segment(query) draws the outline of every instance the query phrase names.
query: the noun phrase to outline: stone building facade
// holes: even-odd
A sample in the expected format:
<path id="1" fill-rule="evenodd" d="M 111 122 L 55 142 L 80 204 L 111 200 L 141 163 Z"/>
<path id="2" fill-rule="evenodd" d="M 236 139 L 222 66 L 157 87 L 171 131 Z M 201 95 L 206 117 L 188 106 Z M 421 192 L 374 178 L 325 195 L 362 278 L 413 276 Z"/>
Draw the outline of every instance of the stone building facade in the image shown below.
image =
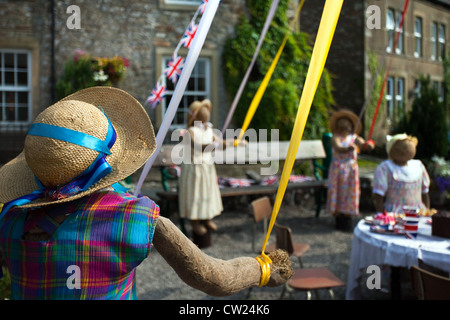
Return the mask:
<path id="1" fill-rule="evenodd" d="M 94 56 L 112 57 L 117 55 L 127 58 L 130 63 L 125 78 L 117 85 L 137 98 L 141 103 L 145 102 L 199 5 L 201 0 L 0 0 L 0 164 L 21 151 L 24 137 L 30 123 L 40 111 L 55 101 L 55 84 L 62 74 L 64 63 L 72 58 L 76 49 L 81 49 Z M 334 75 L 335 97 L 338 105 L 347 107 L 359 113 L 369 93 L 372 76 L 368 70 L 368 55 L 373 51 L 379 61 L 386 55 L 386 63 L 392 60 L 392 87 L 398 86 L 403 78 L 403 90 L 401 94 L 391 93 L 394 108 L 397 100 L 407 109 L 411 104 L 418 74 L 430 74 L 439 88 L 443 80 L 443 68 L 438 56 L 432 58 L 432 45 L 441 45 L 439 31 L 443 28 L 443 47 L 447 45 L 449 38 L 450 5 L 448 0 L 412 0 L 405 21 L 403 40 L 404 51 L 399 54 L 385 53 L 388 39 L 387 18 L 391 9 L 397 15 L 405 0 L 345 0 L 327 62 L 326 67 Z M 185 106 L 194 99 L 210 98 L 213 103 L 212 122 L 220 128 L 227 114 L 231 98 L 225 94 L 221 63 L 223 47 L 226 39 L 234 35 L 234 28 L 242 15 L 246 14 L 245 0 L 223 0 L 219 7 L 201 53 L 183 101 Z M 300 18 L 300 29 L 311 34 L 313 40 L 319 24 L 325 0 L 305 1 Z M 388 106 L 384 105 L 376 128 L 377 138 L 382 141 L 391 123 L 387 112 Z M 380 9 L 380 28 L 372 29 L 367 28 L 368 8 L 373 4 Z M 413 56 L 416 38 L 415 21 L 418 17 L 422 19 L 422 54 L 418 57 Z M 154 109 L 147 109 L 157 131 L 162 120 L 168 98 L 162 104 Z M 183 125 L 187 114 L 185 108 L 180 110 L 174 122 L 174 127 Z M 72 5 L 79 9 L 78 25 L 74 25 Z M 437 34 L 432 41 L 432 24 L 437 25 Z M 298 0 L 291 0 L 292 12 L 297 5 Z M 186 55 L 186 50 L 180 49 L 180 55 Z"/>
<path id="2" fill-rule="evenodd" d="M 326 64 L 326 68 L 334 75 L 335 98 L 338 106 L 349 108 L 359 115 L 367 99 L 373 94 L 377 97 L 379 92 L 372 91 L 374 75 L 369 68 L 369 55 L 374 55 L 381 69 L 386 70 L 390 65 L 389 76 L 385 90 L 384 101 L 380 108 L 373 132 L 373 139 L 380 145 L 385 144 L 385 137 L 401 114 L 410 109 L 415 96 L 420 75 L 429 75 L 437 92 L 443 99 L 444 72 L 442 57 L 448 50 L 450 27 L 450 0 L 410 0 L 407 8 L 402 32 L 396 52 L 393 51 L 392 35 L 395 35 L 396 27 L 399 23 L 405 0 L 355 0 L 344 2 L 342 10 Z M 299 28 L 313 35 L 317 31 L 324 0 L 318 1 L 305 1 Z M 366 116 L 364 123 L 366 136 L 373 119 Z M 380 77 L 384 76 L 381 72 Z"/>
<path id="3" fill-rule="evenodd" d="M 172 54 L 200 4 L 199 0 L 176 1 L 170 0 L 98 0 L 94 1 L 82 0 L 2 0 L 0 4 L 0 52 L 3 81 L 0 85 L 1 96 L 0 129 L 1 141 L 0 146 L 2 157 L 0 164 L 15 155 L 23 146 L 22 142 L 28 126 L 38 113 L 55 101 L 54 89 L 57 81 L 62 76 L 64 63 L 73 57 L 75 50 L 82 49 L 93 56 L 106 57 L 122 56 L 128 59 L 130 64 L 125 77 L 117 86 L 128 92 L 144 104 L 159 77 L 163 71 L 163 64 Z M 245 13 L 244 0 L 226 0 L 221 3 L 218 9 L 199 58 L 203 63 L 198 73 L 206 74 L 207 88 L 193 88 L 201 92 L 191 98 L 210 98 L 214 106 L 212 121 L 217 123 L 226 116 L 226 100 L 221 66 L 221 53 L 225 40 L 234 35 L 234 27 L 241 15 Z M 165 105 L 161 105 L 153 109 L 148 108 L 148 112 L 156 128 L 160 125 Z M 77 6 L 79 10 L 79 25 L 75 25 L 74 12 L 70 6 Z M 179 54 L 186 56 L 186 50 L 180 49 Z M 17 92 L 9 97 L 6 92 Z"/>

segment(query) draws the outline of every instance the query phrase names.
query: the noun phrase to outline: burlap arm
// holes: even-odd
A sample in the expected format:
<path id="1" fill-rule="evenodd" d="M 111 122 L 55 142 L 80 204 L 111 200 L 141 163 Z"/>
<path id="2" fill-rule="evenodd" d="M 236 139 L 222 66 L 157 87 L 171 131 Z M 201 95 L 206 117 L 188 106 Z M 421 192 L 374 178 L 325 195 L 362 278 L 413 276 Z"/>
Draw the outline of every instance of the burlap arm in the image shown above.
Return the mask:
<path id="1" fill-rule="evenodd" d="M 202 251 L 189 239 L 168 219 L 163 217 L 159 217 L 153 241 L 155 248 L 175 271 L 182 280 L 190 286 L 206 293 L 212 296 L 228 296 L 250 287 L 259 285 L 261 276 L 261 267 L 255 258 L 247 257 L 241 257 L 229 260 L 221 260 L 207 255 Z M 268 256 L 274 261 L 271 267 L 271 277 L 268 286 L 277 286 L 283 284 L 291 277 L 292 273 L 291 265 L 289 257 L 286 252 L 278 250 Z"/>

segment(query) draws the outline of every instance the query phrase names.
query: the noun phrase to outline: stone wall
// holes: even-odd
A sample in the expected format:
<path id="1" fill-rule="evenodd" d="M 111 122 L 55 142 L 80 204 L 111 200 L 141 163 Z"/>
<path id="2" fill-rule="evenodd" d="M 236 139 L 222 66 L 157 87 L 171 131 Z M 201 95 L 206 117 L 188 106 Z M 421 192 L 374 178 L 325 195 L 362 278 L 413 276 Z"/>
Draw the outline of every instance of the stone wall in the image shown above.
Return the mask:
<path id="1" fill-rule="evenodd" d="M 196 9 L 188 10 L 165 9 L 158 0 L 105 0 L 99 1 L 77 0 L 55 0 L 55 26 L 54 30 L 55 48 L 55 66 L 56 80 L 61 76 L 65 61 L 72 58 L 75 50 L 79 48 L 95 56 L 103 56 L 112 57 L 116 55 L 126 57 L 131 63 L 124 80 L 118 86 L 131 94 L 143 103 L 151 92 L 159 75 L 155 75 L 155 48 L 160 47 L 175 48 L 193 16 Z M 4 0 L 0 2 L 0 42 L 3 47 L 13 44 L 18 47 L 29 42 L 38 43 L 39 59 L 38 71 L 39 97 L 33 112 L 33 118 L 44 108 L 52 103 L 51 84 L 51 46 L 52 40 L 51 17 L 51 1 L 45 0 L 28 1 Z M 221 55 L 223 45 L 226 39 L 234 34 L 234 26 L 244 11 L 244 0 L 230 0 L 221 2 L 203 48 L 215 49 Z M 72 13 L 66 11 L 71 4 L 80 7 L 80 29 L 70 29 L 66 24 Z M 218 76 L 220 100 L 227 100 L 221 73 Z"/>
<path id="2" fill-rule="evenodd" d="M 364 100 L 364 71 L 365 67 L 364 62 L 364 8 L 362 0 L 355 1 L 344 1 L 325 67 L 329 70 L 333 77 L 333 84 L 335 88 L 334 95 L 337 105 L 345 107 L 355 111 L 358 115 Z M 314 44 L 315 39 L 321 18 L 325 0 L 318 0 L 314 1 L 305 1 L 300 18 L 300 29 L 310 34 L 312 43 Z"/>

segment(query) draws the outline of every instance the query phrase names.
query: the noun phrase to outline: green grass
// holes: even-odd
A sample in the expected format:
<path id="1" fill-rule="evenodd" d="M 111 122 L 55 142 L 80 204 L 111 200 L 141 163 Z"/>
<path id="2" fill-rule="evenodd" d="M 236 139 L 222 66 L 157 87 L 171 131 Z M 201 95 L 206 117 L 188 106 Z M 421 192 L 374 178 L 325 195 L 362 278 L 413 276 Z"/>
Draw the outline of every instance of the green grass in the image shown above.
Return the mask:
<path id="1" fill-rule="evenodd" d="M 375 170 L 379 163 L 380 162 L 378 162 L 371 160 L 358 158 L 358 166 L 363 169 L 370 170 Z"/>

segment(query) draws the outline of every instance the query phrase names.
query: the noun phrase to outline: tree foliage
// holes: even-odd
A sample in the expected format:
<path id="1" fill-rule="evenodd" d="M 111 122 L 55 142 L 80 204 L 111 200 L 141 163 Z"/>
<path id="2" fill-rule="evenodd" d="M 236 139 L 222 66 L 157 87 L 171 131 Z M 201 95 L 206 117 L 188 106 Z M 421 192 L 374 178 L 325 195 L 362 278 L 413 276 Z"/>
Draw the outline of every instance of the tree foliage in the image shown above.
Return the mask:
<path id="1" fill-rule="evenodd" d="M 415 99 L 411 111 L 403 117 L 395 129 L 396 134 L 405 132 L 418 138 L 418 142 L 416 157 L 422 159 L 429 160 L 434 156 L 447 157 L 448 148 L 447 133 L 448 131 L 446 109 L 443 102 L 439 101 L 439 97 L 431 85 L 430 77 L 421 76 L 420 81 L 420 93 Z"/>
<path id="2" fill-rule="evenodd" d="M 310 38 L 306 33 L 292 30 L 282 54 L 258 108 L 250 125 L 253 129 L 279 129 L 280 140 L 289 140 L 291 136 L 303 87 L 312 53 L 312 48 Z M 242 16 L 240 23 L 236 26 L 235 37 L 227 40 L 223 53 L 223 64 L 226 89 L 231 101 L 236 93 L 254 54 L 270 5 L 270 0 L 246 0 L 249 16 Z M 249 106 L 276 54 L 285 36 L 290 29 L 287 16 L 288 0 L 281 0 L 278 8 L 264 41 L 244 91 L 236 108 L 233 119 L 239 127 L 243 122 Z M 328 130 L 328 113 L 334 103 L 332 93 L 333 89 L 330 73 L 325 69 L 317 90 L 304 132 L 304 138 L 320 138 L 322 134 Z"/>

